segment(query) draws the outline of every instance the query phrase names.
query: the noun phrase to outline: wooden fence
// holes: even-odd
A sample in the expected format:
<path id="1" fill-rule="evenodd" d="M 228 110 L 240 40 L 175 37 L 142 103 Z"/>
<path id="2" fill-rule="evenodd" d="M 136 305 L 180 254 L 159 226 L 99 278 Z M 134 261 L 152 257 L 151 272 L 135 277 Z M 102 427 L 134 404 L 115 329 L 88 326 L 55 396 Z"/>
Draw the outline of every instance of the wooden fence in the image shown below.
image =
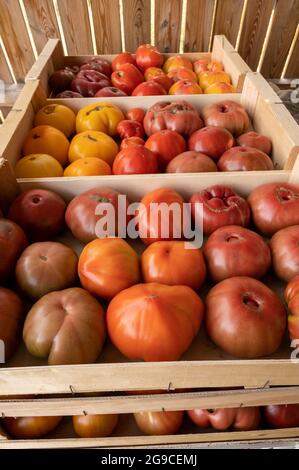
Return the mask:
<path id="1" fill-rule="evenodd" d="M 156 44 L 164 52 L 210 51 L 214 34 L 225 34 L 252 69 L 260 71 L 264 76 L 274 78 L 294 78 L 299 76 L 299 0 L 0 0 L 0 78 L 8 83 L 21 82 L 49 37 L 60 37 L 66 54 L 71 55 L 117 53 L 123 50 L 134 51 L 140 43 L 150 42 Z"/>

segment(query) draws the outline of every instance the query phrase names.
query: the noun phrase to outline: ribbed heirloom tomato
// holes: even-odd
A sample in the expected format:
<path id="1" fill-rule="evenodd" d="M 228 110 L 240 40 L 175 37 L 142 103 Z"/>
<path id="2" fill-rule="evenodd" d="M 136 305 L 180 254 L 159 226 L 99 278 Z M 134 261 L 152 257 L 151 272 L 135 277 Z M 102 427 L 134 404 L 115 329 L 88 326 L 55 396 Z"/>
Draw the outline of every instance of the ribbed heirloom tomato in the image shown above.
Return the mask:
<path id="1" fill-rule="evenodd" d="M 139 270 L 139 260 L 137 254 L 127 242 L 119 238 L 104 238 L 95 240 L 86 245 L 81 254 L 79 260 L 78 272 L 82 286 L 92 293 L 102 298 L 109 300 L 121 291 L 139 282 L 140 275 Z"/>
<path id="2" fill-rule="evenodd" d="M 117 126 L 120 121 L 124 119 L 124 116 L 121 110 L 116 106 L 111 103 L 107 102 L 99 102 L 87 106 L 81 109 L 78 113 L 76 119 L 76 129 L 77 133 L 83 132 L 89 130 L 100 131 L 111 136 L 117 135 Z"/>
<path id="3" fill-rule="evenodd" d="M 204 304 L 198 295 L 190 288 L 186 286 L 171 286 L 155 283 L 138 284 L 121 292 L 110 302 L 107 312 L 107 323 L 110 339 L 123 355 L 131 359 L 142 359 L 146 361 L 176 361 L 188 349 L 199 330 L 203 318 Z"/>
<path id="4" fill-rule="evenodd" d="M 190 418 L 195 424 L 201 428 L 205 428 L 212 427 L 217 430 L 223 431 L 232 427 L 233 429 L 241 431 L 247 431 L 257 429 L 260 423 L 261 417 L 259 407 L 242 407 L 240 408 L 221 408 L 213 410 L 196 409 L 188 411 L 188 414 Z"/>
<path id="5" fill-rule="evenodd" d="M 139 235 L 145 244 L 148 244 L 163 240 L 182 239 L 184 235 L 184 230 L 185 224 L 183 207 L 184 201 L 181 195 L 172 189 L 166 188 L 160 188 L 147 194 L 141 199 L 137 215 Z"/>
<path id="6" fill-rule="evenodd" d="M 205 279 L 206 273 L 206 268 L 203 256 L 201 250 L 193 247 L 186 242 L 180 241 L 160 241 L 152 244 L 144 251 L 141 257 L 142 274 L 145 282 L 156 282 L 169 285 L 187 285 L 195 290 L 200 288 Z"/>
<path id="7" fill-rule="evenodd" d="M 163 411 L 161 412 L 143 412 L 135 413 L 134 416 L 136 423 L 138 427 L 144 434 L 149 435 L 171 435 L 176 433 L 182 425 L 184 413 L 183 411 Z"/>

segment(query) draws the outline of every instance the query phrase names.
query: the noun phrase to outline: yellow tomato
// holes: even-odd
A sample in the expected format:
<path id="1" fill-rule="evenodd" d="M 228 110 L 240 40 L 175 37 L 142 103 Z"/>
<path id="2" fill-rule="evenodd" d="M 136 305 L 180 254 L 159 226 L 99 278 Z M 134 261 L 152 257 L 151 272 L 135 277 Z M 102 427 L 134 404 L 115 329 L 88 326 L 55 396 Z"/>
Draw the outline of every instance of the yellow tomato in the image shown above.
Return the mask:
<path id="1" fill-rule="evenodd" d="M 100 131 L 112 136 L 117 134 L 117 126 L 119 122 L 125 119 L 124 115 L 120 109 L 112 104 L 107 102 L 99 102 L 94 104 L 87 106 L 83 108 L 78 112 L 76 120 L 76 129 L 78 133 L 88 130 L 93 130 Z"/>
<path id="2" fill-rule="evenodd" d="M 68 157 L 70 162 L 73 162 L 81 158 L 94 157 L 102 159 L 110 165 L 112 165 L 113 161 L 119 150 L 117 144 L 111 137 L 104 133 L 99 131 L 91 131 L 93 130 L 79 133 L 72 140 L 69 149 Z"/>
<path id="3" fill-rule="evenodd" d="M 213 94 L 222 93 L 220 94 L 229 93 L 236 93 L 236 90 L 234 86 L 230 84 L 222 82 L 218 83 L 218 82 L 207 87 L 204 92 L 206 94 Z"/>
<path id="4" fill-rule="evenodd" d="M 46 154 L 50 155 L 56 159 L 60 164 L 64 166 L 67 162 L 69 146 L 69 141 L 61 131 L 51 126 L 45 125 L 39 125 L 41 126 L 34 127 L 29 133 L 24 143 L 23 148 L 23 155 L 40 154 Z"/>
<path id="5" fill-rule="evenodd" d="M 83 158 L 75 161 L 65 168 L 64 172 L 64 176 L 90 176 L 107 175 L 111 175 L 111 169 L 109 165 L 103 159 L 92 157 L 87 158 Z"/>
<path id="6" fill-rule="evenodd" d="M 223 82 L 226 83 L 230 84 L 231 82 L 230 75 L 223 71 L 217 72 L 207 71 L 205 72 L 201 72 L 198 76 L 199 83 L 200 87 L 204 90 L 209 86 L 215 83 Z"/>
<path id="7" fill-rule="evenodd" d="M 15 169 L 15 173 L 17 178 L 31 178 L 54 177 L 58 177 L 63 176 L 63 168 L 57 160 L 51 156 L 46 154 L 32 154 L 24 157 L 19 160 L 16 165 Z"/>
<path id="8" fill-rule="evenodd" d="M 35 126 L 44 125 L 48 125 L 53 127 L 59 130 L 64 133 L 66 137 L 68 137 L 75 132 L 75 127 L 76 117 L 74 112 L 69 108 L 63 105 L 59 104 L 50 104 L 52 105 L 47 105 L 40 109 L 36 115 L 34 122 Z"/>

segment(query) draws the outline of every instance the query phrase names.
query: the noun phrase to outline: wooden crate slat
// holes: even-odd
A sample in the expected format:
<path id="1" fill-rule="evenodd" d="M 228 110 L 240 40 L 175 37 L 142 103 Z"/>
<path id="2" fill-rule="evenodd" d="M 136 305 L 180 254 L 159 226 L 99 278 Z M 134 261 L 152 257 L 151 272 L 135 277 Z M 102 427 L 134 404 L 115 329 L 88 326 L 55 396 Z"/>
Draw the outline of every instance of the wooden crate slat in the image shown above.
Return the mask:
<path id="1" fill-rule="evenodd" d="M 18 0 L 1 0 L 0 19 L 0 32 L 17 81 L 22 81 L 30 68 L 34 62 L 35 58 L 27 31 L 25 23 Z"/>
<path id="2" fill-rule="evenodd" d="M 213 25 L 213 13 L 216 0 L 188 0 L 187 5 L 185 39 L 184 50 L 189 52 L 195 52 L 200 51 L 204 52 L 209 50 L 210 37 Z"/>
<path id="3" fill-rule="evenodd" d="M 244 3 L 244 0 L 222 0 L 217 2 L 217 9 L 216 13 L 214 29 L 213 34 L 224 34 L 234 47 L 235 47 L 236 42 L 240 25 L 241 16 Z"/>
<path id="4" fill-rule="evenodd" d="M 2 80 L 6 83 L 13 83 L 13 78 L 12 76 L 9 68 L 3 51 L 0 45 L 0 80 Z"/>
<path id="5" fill-rule="evenodd" d="M 38 53 L 40 53 L 47 42 L 48 38 L 59 38 L 60 36 L 59 30 L 56 17 L 54 8 L 53 3 L 47 0 L 24 0 L 24 4 L 26 11 L 29 23 L 33 37 L 36 47 Z"/>
<path id="6" fill-rule="evenodd" d="M 161 52 L 178 52 L 179 48 L 181 24 L 182 10 L 182 0 L 173 0 L 170 5 L 169 0 L 156 0 L 155 5 L 155 45 L 159 48 Z"/>
<path id="7" fill-rule="evenodd" d="M 298 36 L 289 62 L 285 73 L 285 77 L 283 78 L 298 78 L 299 76 L 299 36 Z"/>
<path id="8" fill-rule="evenodd" d="M 93 54 L 93 49 L 87 4 L 81 0 L 58 0 L 58 5 L 68 52 L 69 55 Z"/>
<path id="9" fill-rule="evenodd" d="M 122 48 L 120 22 L 119 4 L 118 0 L 91 0 L 91 4 L 95 33 L 98 54 L 104 54 L 109 53 L 109 54 L 121 52 Z"/>
<path id="10" fill-rule="evenodd" d="M 276 0 L 250 0 L 247 5 L 246 15 L 244 20 L 238 52 L 248 64 L 252 70 L 256 71 L 259 62 L 262 49 L 273 7 L 275 4 Z"/>
<path id="11" fill-rule="evenodd" d="M 261 73 L 265 76 L 271 78 L 276 78 L 280 77 L 296 30 L 299 20 L 299 0 L 277 0 L 272 28 L 266 52 L 261 69 Z M 297 63 L 298 61 L 298 55 L 297 57 Z"/>
<path id="12" fill-rule="evenodd" d="M 155 394 L 148 395 L 148 392 L 135 396 L 127 396 L 83 397 L 76 397 L 42 398 L 36 399 L 28 398 L 16 399 L 2 398 L 0 402 L 0 408 L 2 416 L 9 417 L 42 416 L 67 416 L 87 414 L 124 414 L 148 411 L 170 411 L 191 410 L 197 408 L 204 409 L 227 408 L 239 408 L 239 407 L 291 404 L 298 401 L 299 387 L 277 387 L 261 389 L 232 390 L 200 392 Z"/>
<path id="13" fill-rule="evenodd" d="M 239 444 L 246 447 L 251 444 L 264 443 L 264 447 L 278 447 L 287 442 L 289 444 L 298 442 L 299 430 L 298 428 L 291 428 L 287 429 L 277 429 L 273 430 L 265 429 L 253 431 L 238 431 L 216 432 L 154 436 L 145 436 L 138 435 L 97 438 L 81 438 L 75 437 L 32 439 L 23 440 L 7 439 L 0 440 L 0 449 L 7 449 L 68 448 L 98 448 L 102 447 L 107 448 L 132 448 L 136 447 L 141 448 L 151 446 L 158 446 L 158 448 L 164 446 L 176 448 L 181 444 L 183 448 L 192 447 L 192 443 L 197 444 L 194 448 L 198 448 L 198 444 L 205 443 L 204 448 L 208 445 L 209 447 L 213 447 L 213 443 L 229 443 Z"/>
<path id="14" fill-rule="evenodd" d="M 123 0 L 124 29 L 126 51 L 134 52 L 139 45 L 147 43 L 150 43 L 150 0 Z"/>

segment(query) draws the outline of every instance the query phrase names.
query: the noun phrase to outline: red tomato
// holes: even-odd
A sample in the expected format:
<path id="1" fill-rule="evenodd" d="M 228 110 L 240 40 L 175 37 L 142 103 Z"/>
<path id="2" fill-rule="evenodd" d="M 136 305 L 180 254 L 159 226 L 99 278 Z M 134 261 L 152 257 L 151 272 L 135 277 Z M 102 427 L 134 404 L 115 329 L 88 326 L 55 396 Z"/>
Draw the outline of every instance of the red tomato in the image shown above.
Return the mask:
<path id="1" fill-rule="evenodd" d="M 184 201 L 180 194 L 171 189 L 165 188 L 160 188 L 147 194 L 141 199 L 137 217 L 138 218 L 139 234 L 144 243 L 149 244 L 162 240 L 171 240 L 175 238 L 183 238 L 184 225 L 183 214 L 183 205 Z M 159 205 L 162 203 L 169 210 L 164 212 L 158 208 L 157 221 L 152 213 L 153 204 Z M 178 216 L 176 211 L 171 209 L 171 205 L 176 205 L 174 209 L 178 209 Z"/>
<path id="2" fill-rule="evenodd" d="M 209 172 L 213 172 L 217 171 L 217 166 L 211 158 L 204 154 L 199 152 L 193 151 L 187 151 L 178 155 L 171 160 L 168 164 L 166 168 L 166 173 L 180 173 Z"/>
<path id="3" fill-rule="evenodd" d="M 95 240 L 86 245 L 81 254 L 79 259 L 78 272 L 82 286 L 91 293 L 108 300 L 112 298 L 121 291 L 139 282 L 140 277 L 139 268 L 139 260 L 136 253 L 127 242 L 119 238 L 104 238 Z"/>
<path id="4" fill-rule="evenodd" d="M 143 412 L 135 413 L 134 417 L 138 427 L 144 434 L 149 435 L 171 435 L 176 433 L 182 425 L 184 413 L 183 411 L 164 411 L 160 412 Z"/>
<path id="5" fill-rule="evenodd" d="M 142 123 L 132 120 L 124 120 L 120 121 L 117 127 L 117 131 L 120 136 L 121 139 L 123 139 L 131 137 L 138 137 L 143 138 L 144 136 L 144 131 Z"/>
<path id="6" fill-rule="evenodd" d="M 288 405 L 269 405 L 264 408 L 264 416 L 267 423 L 269 425 L 273 428 L 288 428 L 299 427 L 299 404 L 292 404 Z"/>
<path id="7" fill-rule="evenodd" d="M 28 245 L 28 241 L 24 232 L 20 226 L 8 219 L 0 218 L 0 284 L 6 283 L 11 277 L 14 271 L 15 266 L 18 259 L 22 252 L 26 247 Z"/>
<path id="8" fill-rule="evenodd" d="M 116 427 L 118 423 L 118 415 L 108 414 L 104 414 L 102 415 L 87 415 L 73 416 L 73 426 L 76 434 L 83 438 L 87 438 L 106 437 L 111 435 Z"/>
<path id="9" fill-rule="evenodd" d="M 289 283 L 286 288 L 284 295 L 290 313 L 288 317 L 288 328 L 291 340 L 297 340 L 299 337 L 299 276 L 295 276 Z"/>
<path id="10" fill-rule="evenodd" d="M 103 208 L 108 204 L 112 204 L 115 211 L 115 225 L 116 233 L 118 233 L 118 206 L 120 193 L 108 188 L 94 188 L 76 196 L 68 205 L 65 215 L 66 224 L 74 236 L 76 238 L 83 243 L 87 243 L 97 238 L 96 231 L 97 224 L 105 214 L 100 212 L 101 204 Z M 108 233 L 111 235 L 116 235 L 113 233 Z M 129 222 L 127 218 L 126 223 Z"/>
<path id="11" fill-rule="evenodd" d="M 192 214 L 195 218 L 198 212 L 197 203 L 203 204 L 203 228 L 204 234 L 208 235 L 220 227 L 228 225 L 235 225 L 248 226 L 250 219 L 250 209 L 248 204 L 245 199 L 236 194 L 232 188 L 224 186 L 216 185 L 202 191 L 192 196 L 190 200 Z"/>
<path id="12" fill-rule="evenodd" d="M 130 146 L 120 151 L 117 155 L 114 161 L 112 170 L 114 175 L 135 174 L 149 174 L 158 173 L 159 170 L 158 165 L 158 160 L 156 155 L 148 149 L 143 146 L 139 145 Z"/>
<path id="13" fill-rule="evenodd" d="M 143 123 L 145 112 L 142 108 L 131 108 L 126 114 L 126 119 L 127 119 L 140 122 L 141 123 Z"/>
<path id="14" fill-rule="evenodd" d="M 298 243 L 299 237 L 299 225 L 294 225 L 296 226 L 287 227 L 276 232 L 270 241 L 270 245 L 272 253 L 273 265 L 274 270 L 277 276 L 284 281 L 288 282 L 297 275 L 299 275 L 299 247 Z"/>
<path id="15" fill-rule="evenodd" d="M 286 324 L 286 311 L 278 295 L 258 280 L 248 277 L 232 277 L 221 282 L 211 289 L 206 299 L 207 314 L 206 319 L 207 330 L 211 339 L 228 354 L 240 358 L 257 358 L 267 356 L 275 352 L 280 345 L 285 332 Z"/>
<path id="16" fill-rule="evenodd" d="M 56 427 L 62 419 L 62 417 L 57 417 L 53 416 L 49 417 L 42 417 L 38 416 L 36 417 L 4 418 L 3 423 L 5 428 L 10 435 L 17 438 L 22 439 L 31 439 L 40 438 L 46 435 L 56 428 Z"/>
<path id="17" fill-rule="evenodd" d="M 38 241 L 48 240 L 59 234 L 64 229 L 64 216 L 66 205 L 63 199 L 57 194 L 49 190 L 37 189 L 22 192 L 15 200 L 10 207 L 8 217 L 20 225 L 31 240 Z"/>
<path id="18" fill-rule="evenodd" d="M 134 65 L 129 63 L 125 63 L 125 64 L 121 66 L 118 70 L 112 73 L 111 79 L 113 86 L 119 89 L 128 95 L 130 95 L 137 86 L 144 81 L 143 76 L 139 70 Z"/>
<path id="19" fill-rule="evenodd" d="M 185 151 L 186 145 L 184 138 L 178 133 L 174 131 L 166 130 L 161 131 L 157 132 L 149 137 L 144 146 L 149 149 L 157 155 L 160 168 L 164 169 L 171 160 L 176 156 L 181 153 Z"/>
<path id="20" fill-rule="evenodd" d="M 195 290 L 199 289 L 205 280 L 206 274 L 206 268 L 203 256 L 200 249 L 194 248 L 182 241 L 160 241 L 152 244 L 144 251 L 141 257 L 141 263 L 143 279 L 146 283 L 153 282 L 170 285 L 183 285 L 188 286 Z"/>
<path id="21" fill-rule="evenodd" d="M 250 124 L 250 119 L 246 111 L 241 104 L 230 100 L 220 102 L 216 103 L 205 106 L 202 112 L 202 115 L 206 126 L 215 126 L 225 128 L 233 135 L 237 137 L 245 132 L 248 128 Z"/>
<path id="22" fill-rule="evenodd" d="M 156 47 L 149 44 L 143 44 L 138 47 L 136 51 L 136 61 L 137 65 L 143 73 L 147 68 L 152 67 L 158 67 L 158 68 L 162 66 L 164 61 L 163 55 L 160 53 Z"/>
<path id="23" fill-rule="evenodd" d="M 219 228 L 211 234 L 204 246 L 204 254 L 207 264 L 210 276 L 214 282 L 218 282 L 227 278 L 238 276 L 247 276 L 255 278 L 262 278 L 271 266 L 271 253 L 268 245 L 261 236 L 252 231 L 242 227 L 233 225 Z"/>
<path id="24" fill-rule="evenodd" d="M 199 330 L 203 318 L 204 304 L 198 295 L 190 288 L 186 286 L 171 286 L 155 283 L 138 284 L 121 292 L 110 302 L 107 312 L 107 323 L 110 339 L 123 355 L 131 359 L 142 359 L 146 361 L 176 361 L 188 349 Z"/>
<path id="25" fill-rule="evenodd" d="M 188 414 L 192 421 L 199 427 L 204 428 L 212 427 L 217 430 L 222 431 L 226 430 L 232 427 L 234 430 L 247 431 L 257 429 L 260 423 L 261 417 L 259 407 L 242 407 L 240 408 L 221 408 L 213 410 L 196 409 L 188 411 Z"/>
<path id="26" fill-rule="evenodd" d="M 139 137 L 130 137 L 122 140 L 120 147 L 120 150 L 123 150 L 130 147 L 137 146 L 144 146 L 145 142 L 144 140 Z"/>
<path id="27" fill-rule="evenodd" d="M 5 348 L 5 361 L 8 361 L 15 351 L 20 341 L 20 334 L 22 329 L 24 308 L 21 301 L 17 294 L 10 290 L 2 287 L 0 287 L 0 303 L 1 307 L 0 312 L 0 323 L 1 327 L 0 332 L 0 339 L 4 342 Z"/>
<path id="28" fill-rule="evenodd" d="M 241 146 L 243 147 L 234 147 L 226 151 L 220 158 L 217 164 L 219 171 L 258 171 L 273 170 L 274 168 L 273 162 L 269 156 L 263 152 L 257 149 L 249 147 Z"/>
<path id="29" fill-rule="evenodd" d="M 216 161 L 220 158 L 222 154 L 231 148 L 234 144 L 234 139 L 231 133 L 227 130 L 223 128 L 219 127 L 205 127 L 193 133 L 189 139 L 188 144 L 189 150 L 193 150 L 204 154 L 212 158 Z"/>
<path id="30" fill-rule="evenodd" d="M 258 149 L 262 151 L 268 155 L 270 155 L 272 149 L 272 145 L 271 140 L 267 137 L 258 133 L 251 131 L 241 135 L 237 138 L 237 144 L 240 146 L 245 146 L 252 147 Z"/>
<path id="31" fill-rule="evenodd" d="M 163 86 L 156 82 L 156 81 L 152 80 L 152 81 L 143 82 L 136 87 L 132 93 L 132 96 L 147 96 L 162 95 L 166 95 L 167 93 Z"/>
<path id="32" fill-rule="evenodd" d="M 122 52 L 115 57 L 112 62 L 112 68 L 113 72 L 118 70 L 125 64 L 129 63 L 134 65 L 135 66 L 136 66 L 136 62 L 132 54 L 131 54 L 127 52 Z"/>
<path id="33" fill-rule="evenodd" d="M 150 107 L 146 113 L 144 120 L 144 125 L 145 133 L 149 136 L 159 131 L 167 129 L 173 131 L 175 131 L 183 135 L 189 136 L 198 129 L 204 126 L 203 122 L 199 115 L 198 111 L 189 103 L 183 100 L 177 100 L 179 101 L 169 102 L 165 101 L 156 103 Z"/>
<path id="34" fill-rule="evenodd" d="M 270 236 L 279 230 L 286 227 L 299 224 L 299 187 L 292 184 L 284 183 L 270 183 L 258 187 L 251 193 L 248 199 L 252 211 L 254 223 L 259 230 L 266 235 Z"/>

